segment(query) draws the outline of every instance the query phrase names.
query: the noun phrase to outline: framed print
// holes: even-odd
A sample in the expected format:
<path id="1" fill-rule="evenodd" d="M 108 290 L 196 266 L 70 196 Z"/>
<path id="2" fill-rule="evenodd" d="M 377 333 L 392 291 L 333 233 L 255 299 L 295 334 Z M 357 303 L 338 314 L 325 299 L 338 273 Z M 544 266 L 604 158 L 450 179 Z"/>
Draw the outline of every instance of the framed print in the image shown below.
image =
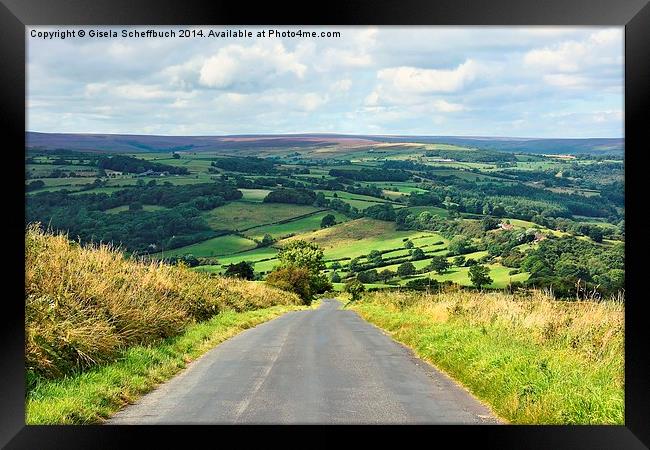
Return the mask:
<path id="1" fill-rule="evenodd" d="M 6 198 L 17 211 L 7 215 L 7 286 L 24 291 L 24 305 L 7 295 L 3 332 L 1 444 L 9 448 L 120 448 L 139 438 L 176 446 L 189 436 L 208 439 L 249 426 L 261 435 L 291 424 L 316 434 L 321 425 L 358 425 L 342 429 L 376 432 L 424 429 L 453 440 L 498 448 L 648 448 L 648 359 L 645 353 L 642 234 L 643 122 L 648 97 L 650 8 L 645 1 L 458 2 L 350 2 L 307 12 L 292 6 L 186 2 L 55 2 L 2 0 L 1 13 L 2 76 Z"/>

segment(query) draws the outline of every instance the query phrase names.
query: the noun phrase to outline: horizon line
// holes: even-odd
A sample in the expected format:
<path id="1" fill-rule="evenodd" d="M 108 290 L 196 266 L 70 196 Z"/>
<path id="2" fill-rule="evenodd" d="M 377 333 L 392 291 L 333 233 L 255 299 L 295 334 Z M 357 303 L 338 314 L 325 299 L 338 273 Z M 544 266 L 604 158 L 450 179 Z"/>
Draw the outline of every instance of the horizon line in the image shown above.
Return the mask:
<path id="1" fill-rule="evenodd" d="M 168 137 L 230 137 L 253 136 L 312 136 L 316 135 L 331 136 L 354 137 L 362 137 L 366 136 L 373 137 L 402 138 L 414 137 L 441 138 L 457 138 L 480 139 L 513 139 L 530 140 L 559 139 L 583 140 L 590 139 L 619 139 L 624 140 L 625 136 L 617 137 L 542 137 L 520 136 L 500 136 L 494 135 L 490 136 L 472 135 L 438 135 L 416 134 L 357 134 L 334 132 L 299 132 L 277 133 L 245 133 L 223 134 L 156 134 L 134 133 L 116 133 L 94 132 L 57 132 L 43 131 L 25 130 L 25 133 L 54 134 L 83 135 L 100 135 L 133 136 Z"/>

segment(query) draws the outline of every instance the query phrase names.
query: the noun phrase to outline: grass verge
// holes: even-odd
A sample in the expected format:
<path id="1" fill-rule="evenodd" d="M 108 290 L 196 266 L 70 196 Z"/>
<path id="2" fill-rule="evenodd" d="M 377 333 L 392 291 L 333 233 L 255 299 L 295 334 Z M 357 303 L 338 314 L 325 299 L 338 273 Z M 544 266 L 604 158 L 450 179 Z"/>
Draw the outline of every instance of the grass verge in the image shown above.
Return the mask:
<path id="1" fill-rule="evenodd" d="M 181 335 L 166 339 L 156 345 L 130 347 L 115 362 L 93 368 L 85 372 L 60 379 L 51 380 L 43 378 L 37 380 L 26 398 L 26 423 L 30 425 L 43 424 L 98 424 L 121 408 L 175 375 L 189 363 L 223 341 L 246 329 L 274 318 L 288 311 L 306 308 L 292 305 L 279 305 L 273 307 L 244 312 L 224 311 L 207 321 L 190 325 Z"/>
<path id="2" fill-rule="evenodd" d="M 480 294 L 460 291 L 446 294 L 370 293 L 361 301 L 351 303 L 347 307 L 356 311 L 366 320 L 388 331 L 394 339 L 412 348 L 419 357 L 432 363 L 460 382 L 477 397 L 490 405 L 496 413 L 514 424 L 624 424 L 624 348 L 623 305 L 619 302 L 566 302 L 553 300 L 538 291 L 526 299 L 498 293 Z"/>

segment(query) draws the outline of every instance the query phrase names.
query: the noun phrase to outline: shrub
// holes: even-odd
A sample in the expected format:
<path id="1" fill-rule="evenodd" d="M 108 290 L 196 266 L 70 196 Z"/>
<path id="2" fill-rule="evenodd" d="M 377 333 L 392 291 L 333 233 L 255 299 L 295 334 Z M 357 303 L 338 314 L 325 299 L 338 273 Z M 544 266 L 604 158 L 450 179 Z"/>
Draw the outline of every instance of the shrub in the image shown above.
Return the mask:
<path id="1" fill-rule="evenodd" d="M 345 291 L 351 295 L 351 301 L 356 301 L 361 298 L 361 294 L 365 291 L 365 287 L 359 280 L 355 279 L 351 279 L 346 282 L 345 287 Z"/>
<path id="2" fill-rule="evenodd" d="M 492 278 L 489 275 L 489 268 L 485 266 L 481 265 L 473 265 L 470 269 L 468 273 L 471 281 L 473 285 L 480 289 L 482 286 L 487 285 L 493 282 Z"/>
<path id="3" fill-rule="evenodd" d="M 287 291 L 296 293 L 302 300 L 306 304 L 310 304 L 314 293 L 311 284 L 311 273 L 308 269 L 294 266 L 287 266 L 289 267 L 275 269 L 266 277 L 266 283 L 271 286 Z"/>
<path id="4" fill-rule="evenodd" d="M 322 219 L 320 225 L 321 228 L 327 228 L 336 224 L 336 219 L 334 215 L 332 214 L 326 214 Z"/>
<path id="5" fill-rule="evenodd" d="M 416 270 L 414 265 L 413 264 L 409 262 L 405 262 L 400 265 L 397 270 L 397 274 L 401 277 L 409 276 L 415 274 Z"/>
<path id="6" fill-rule="evenodd" d="M 247 261 L 243 261 L 236 264 L 230 264 L 224 273 L 224 275 L 230 277 L 234 277 L 249 280 L 254 280 L 254 272 L 253 265 Z"/>

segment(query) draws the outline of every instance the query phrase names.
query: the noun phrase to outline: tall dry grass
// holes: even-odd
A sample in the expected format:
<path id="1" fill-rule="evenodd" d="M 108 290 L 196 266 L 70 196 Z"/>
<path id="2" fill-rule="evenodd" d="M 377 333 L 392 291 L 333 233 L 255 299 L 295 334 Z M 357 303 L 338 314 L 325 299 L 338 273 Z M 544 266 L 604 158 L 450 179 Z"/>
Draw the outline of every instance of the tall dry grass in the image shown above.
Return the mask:
<path id="1" fill-rule="evenodd" d="M 241 311 L 267 307 L 280 304 L 301 304 L 296 295 L 251 282 L 196 273 L 185 268 L 125 258 L 119 250 L 107 245 L 82 246 L 69 240 L 66 235 L 49 233 L 42 230 L 38 224 L 32 224 L 26 229 L 25 280 L 26 310 L 26 363 L 28 371 L 41 376 L 55 377 L 113 360 L 119 351 L 133 345 L 146 344 L 181 333 L 189 323 L 205 320 L 226 309 Z"/>
<path id="2" fill-rule="evenodd" d="M 476 395 L 490 404 L 499 415 L 514 423 L 525 424 L 622 424 L 624 420 L 624 304 L 621 300 L 595 301 L 560 301 L 541 291 L 534 291 L 529 295 L 512 295 L 501 293 L 480 293 L 469 291 L 452 291 L 433 294 L 406 292 L 377 292 L 366 295 L 362 301 L 352 305 L 364 318 L 390 331 L 393 337 L 411 347 L 422 357 L 437 365 L 462 383 Z"/>
<path id="3" fill-rule="evenodd" d="M 500 292 L 482 293 L 460 290 L 453 290 L 448 292 L 432 293 L 393 292 L 389 293 L 376 292 L 366 296 L 367 300 L 392 308 L 396 312 L 405 309 L 416 313 L 425 321 L 432 323 L 445 323 L 453 320 L 460 321 L 472 326 L 497 328 L 531 342 L 546 346 L 568 349 L 590 360 L 597 361 L 616 359 L 622 364 L 624 357 L 624 301 L 614 299 L 600 302 L 586 301 L 565 301 L 557 300 L 544 291 L 534 290 L 528 295 L 505 294 Z"/>

